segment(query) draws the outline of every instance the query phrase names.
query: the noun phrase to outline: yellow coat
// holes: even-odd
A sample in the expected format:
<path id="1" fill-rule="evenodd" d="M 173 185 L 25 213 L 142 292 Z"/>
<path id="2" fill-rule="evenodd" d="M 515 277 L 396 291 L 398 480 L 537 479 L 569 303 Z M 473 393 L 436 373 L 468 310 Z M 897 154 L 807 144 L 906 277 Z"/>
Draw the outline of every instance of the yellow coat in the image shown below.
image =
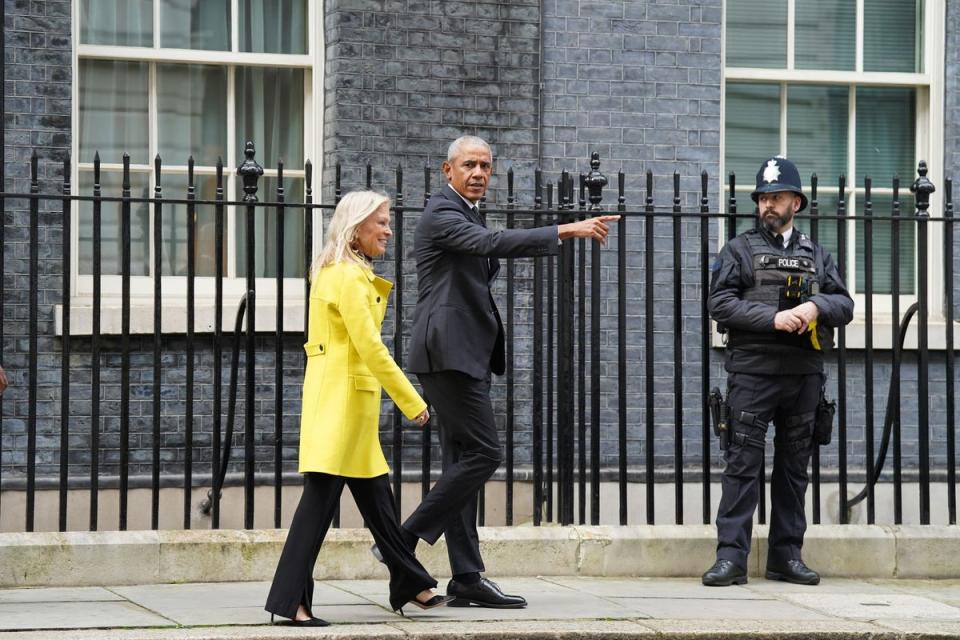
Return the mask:
<path id="1" fill-rule="evenodd" d="M 378 277 L 370 270 L 356 263 L 343 262 L 321 268 L 311 285 L 308 340 L 305 346 L 307 361 L 303 390 L 299 460 L 299 472 L 321 472 L 340 476 L 366 478 L 386 474 L 389 469 L 380 444 L 378 431 L 382 385 L 406 417 L 413 419 L 426 408 L 426 404 L 398 366 L 382 341 L 380 332 L 392 283 Z"/>

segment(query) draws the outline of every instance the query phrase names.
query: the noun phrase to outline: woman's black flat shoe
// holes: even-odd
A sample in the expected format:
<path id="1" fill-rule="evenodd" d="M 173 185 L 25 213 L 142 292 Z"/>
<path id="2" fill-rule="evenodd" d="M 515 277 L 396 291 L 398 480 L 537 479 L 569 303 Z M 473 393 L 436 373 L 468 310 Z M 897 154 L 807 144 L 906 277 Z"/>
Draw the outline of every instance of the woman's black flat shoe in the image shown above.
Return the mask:
<path id="1" fill-rule="evenodd" d="M 421 602 L 416 598 L 409 600 L 407 604 L 411 604 L 423 610 L 431 609 L 438 607 L 445 606 L 454 600 L 455 596 L 443 595 L 435 595 L 425 602 Z M 403 615 L 402 606 L 396 610 L 396 611 Z"/>
<path id="2" fill-rule="evenodd" d="M 330 623 L 322 619 L 314 617 L 304 620 L 289 619 L 278 622 L 277 625 L 304 627 L 325 627 L 330 625 Z M 274 615 L 271 613 L 271 624 L 274 624 Z"/>

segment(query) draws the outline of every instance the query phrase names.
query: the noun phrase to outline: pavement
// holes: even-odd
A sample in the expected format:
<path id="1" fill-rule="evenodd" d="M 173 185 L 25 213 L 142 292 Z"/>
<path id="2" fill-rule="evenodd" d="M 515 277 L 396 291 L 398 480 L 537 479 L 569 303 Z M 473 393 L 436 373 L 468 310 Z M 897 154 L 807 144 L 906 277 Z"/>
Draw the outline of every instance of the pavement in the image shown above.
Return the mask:
<path id="1" fill-rule="evenodd" d="M 409 638 L 419 640 L 443 638 L 604 639 L 646 638 L 688 640 L 765 638 L 890 640 L 960 638 L 960 580 L 824 579 L 818 587 L 793 585 L 752 577 L 747 585 L 707 589 L 696 578 L 613 578 L 549 576 L 497 579 L 504 591 L 525 595 L 530 605 L 524 609 L 440 608 L 426 612 L 407 606 L 405 618 L 390 611 L 387 601 L 387 586 L 384 580 L 329 580 L 316 583 L 313 613 L 333 623 L 324 629 L 303 629 L 271 624 L 263 605 L 270 584 L 261 582 L 157 584 L 140 586 L 20 588 L 0 589 L 0 640 L 146 640 L 183 639 L 197 640 L 313 638 L 362 639 L 367 640 Z"/>

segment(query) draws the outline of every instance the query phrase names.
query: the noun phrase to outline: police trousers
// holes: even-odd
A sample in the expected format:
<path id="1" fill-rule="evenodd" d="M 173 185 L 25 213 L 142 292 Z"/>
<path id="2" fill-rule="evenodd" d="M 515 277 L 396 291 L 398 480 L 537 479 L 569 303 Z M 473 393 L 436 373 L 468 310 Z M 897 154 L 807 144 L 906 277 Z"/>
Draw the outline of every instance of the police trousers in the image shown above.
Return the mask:
<path id="1" fill-rule="evenodd" d="M 774 456 L 770 487 L 771 510 L 768 547 L 767 566 L 782 567 L 788 560 L 799 559 L 807 525 L 804 504 L 808 480 L 807 468 L 812 451 L 815 412 L 824 378 L 823 374 L 789 375 L 759 375 L 731 372 L 728 378 L 728 403 L 731 433 L 730 444 L 725 453 L 726 466 L 722 478 L 722 494 L 716 521 L 718 532 L 717 558 L 729 560 L 746 570 L 751 540 L 753 518 L 759 499 L 760 474 L 763 466 L 767 428 L 771 422 L 775 425 Z"/>
<path id="2" fill-rule="evenodd" d="M 332 521 L 345 485 L 349 487 L 367 528 L 371 531 L 390 573 L 390 606 L 396 610 L 423 590 L 436 587 L 437 583 L 427 572 L 403 541 L 387 475 L 370 478 L 352 478 L 321 473 L 305 473 L 304 478 L 304 489 L 285 542 L 265 607 L 268 612 L 287 618 L 294 618 L 300 604 L 312 615 L 312 605 L 314 585 L 313 570 L 324 538 Z"/>

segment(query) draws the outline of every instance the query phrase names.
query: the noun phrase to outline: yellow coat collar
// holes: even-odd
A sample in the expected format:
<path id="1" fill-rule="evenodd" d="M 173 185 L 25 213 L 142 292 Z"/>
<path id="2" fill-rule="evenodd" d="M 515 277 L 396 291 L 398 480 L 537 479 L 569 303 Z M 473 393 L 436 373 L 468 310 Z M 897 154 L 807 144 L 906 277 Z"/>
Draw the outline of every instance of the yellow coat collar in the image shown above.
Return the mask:
<path id="1" fill-rule="evenodd" d="M 364 265 L 363 272 L 369 282 L 371 282 L 379 294 L 385 298 L 391 291 L 393 287 L 393 283 L 376 275 L 373 270 L 365 266 Z"/>

